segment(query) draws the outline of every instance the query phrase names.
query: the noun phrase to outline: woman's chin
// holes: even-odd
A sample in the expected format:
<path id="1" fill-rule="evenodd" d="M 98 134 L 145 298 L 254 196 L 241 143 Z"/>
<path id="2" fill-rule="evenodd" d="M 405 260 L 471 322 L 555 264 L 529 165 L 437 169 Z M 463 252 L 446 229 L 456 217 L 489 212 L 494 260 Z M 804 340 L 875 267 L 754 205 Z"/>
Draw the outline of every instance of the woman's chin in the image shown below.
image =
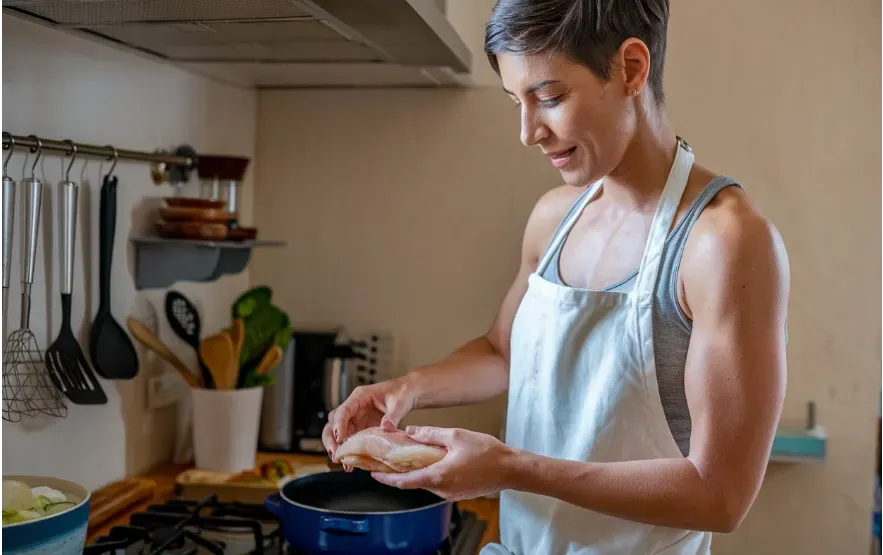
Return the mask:
<path id="1" fill-rule="evenodd" d="M 587 186 L 592 178 L 590 172 L 582 168 L 575 168 L 573 169 L 563 169 L 559 170 L 561 176 L 565 184 L 577 187 Z"/>

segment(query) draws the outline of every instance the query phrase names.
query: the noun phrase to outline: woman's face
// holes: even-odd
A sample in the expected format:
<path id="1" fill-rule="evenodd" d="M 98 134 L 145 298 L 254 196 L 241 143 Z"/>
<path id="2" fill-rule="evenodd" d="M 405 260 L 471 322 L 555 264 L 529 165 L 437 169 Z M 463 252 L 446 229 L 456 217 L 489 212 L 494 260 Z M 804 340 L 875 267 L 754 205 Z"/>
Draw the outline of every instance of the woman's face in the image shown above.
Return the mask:
<path id="1" fill-rule="evenodd" d="M 566 184 L 583 186 L 594 182 L 613 171 L 621 160 L 635 127 L 635 99 L 631 97 L 624 71 L 616 71 L 616 66 L 612 66 L 610 80 L 606 82 L 596 76 L 588 67 L 573 62 L 562 53 L 528 55 L 500 54 L 497 58 L 504 89 L 521 110 L 521 141 L 527 146 L 538 146 L 560 172 Z"/>

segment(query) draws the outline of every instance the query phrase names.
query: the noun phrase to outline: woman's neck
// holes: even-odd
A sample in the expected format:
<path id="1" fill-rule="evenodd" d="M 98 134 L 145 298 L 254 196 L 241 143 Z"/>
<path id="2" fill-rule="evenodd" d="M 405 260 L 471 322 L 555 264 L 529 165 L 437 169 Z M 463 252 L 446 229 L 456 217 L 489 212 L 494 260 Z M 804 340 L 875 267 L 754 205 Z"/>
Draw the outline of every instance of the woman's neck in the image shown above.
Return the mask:
<path id="1" fill-rule="evenodd" d="M 639 123 L 635 134 L 627 148 L 619 165 L 604 180 L 604 194 L 612 201 L 626 208 L 649 209 L 655 206 L 665 186 L 675 157 L 677 146 L 677 138 L 663 110 L 659 109 L 644 110 L 642 106 L 637 109 L 645 112 L 639 115 Z M 648 98 L 645 102 L 653 100 Z"/>

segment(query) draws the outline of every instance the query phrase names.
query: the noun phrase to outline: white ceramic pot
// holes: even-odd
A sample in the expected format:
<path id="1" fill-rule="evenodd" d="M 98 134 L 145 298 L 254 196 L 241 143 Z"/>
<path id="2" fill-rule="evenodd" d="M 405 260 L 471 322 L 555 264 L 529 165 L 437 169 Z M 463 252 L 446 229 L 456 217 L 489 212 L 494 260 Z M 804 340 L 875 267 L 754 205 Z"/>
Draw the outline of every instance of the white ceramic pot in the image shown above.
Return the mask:
<path id="1" fill-rule="evenodd" d="M 194 460 L 197 469 L 226 473 L 234 473 L 254 469 L 256 462 L 258 435 L 263 393 L 263 386 L 243 389 L 220 390 L 192 388 L 193 432 Z"/>

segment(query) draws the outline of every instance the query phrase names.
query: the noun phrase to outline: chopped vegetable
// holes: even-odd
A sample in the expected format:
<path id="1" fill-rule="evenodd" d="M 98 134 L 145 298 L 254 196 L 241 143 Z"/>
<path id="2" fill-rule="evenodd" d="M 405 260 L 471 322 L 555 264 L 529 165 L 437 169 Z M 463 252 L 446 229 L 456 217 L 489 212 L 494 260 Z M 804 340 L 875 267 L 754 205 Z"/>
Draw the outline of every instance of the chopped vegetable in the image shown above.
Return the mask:
<path id="1" fill-rule="evenodd" d="M 75 496 L 69 495 L 50 487 L 44 486 L 32 488 L 20 481 L 3 480 L 3 493 L 2 520 L 3 524 L 9 524 L 37 519 L 62 512 L 76 506 L 80 501 Z"/>
<path id="2" fill-rule="evenodd" d="M 45 507 L 45 511 L 46 515 L 56 514 L 64 511 L 77 505 L 76 503 L 68 501 L 63 502 L 55 503 L 49 505 Z"/>
<path id="3" fill-rule="evenodd" d="M 64 502 L 68 500 L 64 493 L 46 486 L 32 488 L 33 495 L 39 496 L 43 496 L 49 499 L 51 503 L 57 503 Z"/>

